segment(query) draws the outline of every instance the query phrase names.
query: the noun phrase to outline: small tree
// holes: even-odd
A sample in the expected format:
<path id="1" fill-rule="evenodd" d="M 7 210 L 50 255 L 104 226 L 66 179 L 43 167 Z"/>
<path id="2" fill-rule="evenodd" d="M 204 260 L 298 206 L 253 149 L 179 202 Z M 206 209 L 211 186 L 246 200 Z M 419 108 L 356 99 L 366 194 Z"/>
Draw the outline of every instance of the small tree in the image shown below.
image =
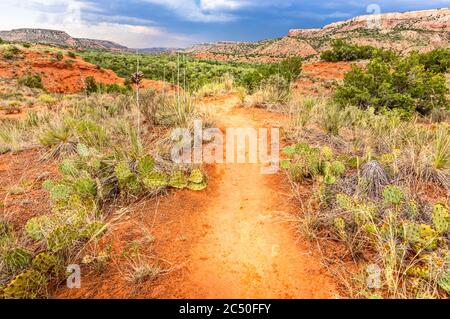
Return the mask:
<path id="1" fill-rule="evenodd" d="M 18 82 L 21 86 L 22 85 L 32 88 L 36 88 L 43 89 L 43 85 L 41 77 L 38 75 L 33 75 L 29 74 L 19 79 Z"/>
<path id="2" fill-rule="evenodd" d="M 85 79 L 85 90 L 88 95 L 93 94 L 91 93 L 96 93 L 98 90 L 98 86 L 96 81 L 94 77 L 92 76 L 90 76 Z"/>

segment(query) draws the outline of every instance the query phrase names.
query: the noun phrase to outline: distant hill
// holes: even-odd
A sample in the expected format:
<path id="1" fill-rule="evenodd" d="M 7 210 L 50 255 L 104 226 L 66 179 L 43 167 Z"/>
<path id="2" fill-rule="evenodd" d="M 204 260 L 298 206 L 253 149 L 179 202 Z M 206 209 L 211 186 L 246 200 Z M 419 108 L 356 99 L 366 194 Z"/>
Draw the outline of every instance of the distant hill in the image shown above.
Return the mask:
<path id="1" fill-rule="evenodd" d="M 86 39 L 73 38 L 70 35 L 63 31 L 44 29 L 32 29 L 24 28 L 22 29 L 16 29 L 9 31 L 0 31 L 0 38 L 7 41 L 14 42 L 24 42 L 44 44 L 85 49 L 124 50 L 128 50 L 128 48 L 114 42 L 102 40 Z"/>
<path id="2" fill-rule="evenodd" d="M 407 52 L 412 50 L 425 51 L 440 47 L 450 47 L 450 8 L 437 9 L 400 13 L 387 13 L 379 15 L 381 23 L 381 28 L 372 28 L 372 22 L 376 16 L 372 15 L 359 16 L 346 21 L 329 24 L 319 29 L 291 29 L 286 36 L 281 38 L 265 40 L 257 42 L 223 42 L 199 44 L 184 51 L 200 58 L 265 62 L 277 61 L 290 56 L 313 57 L 330 47 L 331 40 L 340 38 L 354 44 L 369 45 L 391 49 L 400 52 Z"/>
<path id="3" fill-rule="evenodd" d="M 157 54 L 164 53 L 171 53 L 181 51 L 183 51 L 183 49 L 177 48 L 158 47 L 153 47 L 155 48 L 146 48 L 136 49 L 136 51 L 143 53 Z"/>

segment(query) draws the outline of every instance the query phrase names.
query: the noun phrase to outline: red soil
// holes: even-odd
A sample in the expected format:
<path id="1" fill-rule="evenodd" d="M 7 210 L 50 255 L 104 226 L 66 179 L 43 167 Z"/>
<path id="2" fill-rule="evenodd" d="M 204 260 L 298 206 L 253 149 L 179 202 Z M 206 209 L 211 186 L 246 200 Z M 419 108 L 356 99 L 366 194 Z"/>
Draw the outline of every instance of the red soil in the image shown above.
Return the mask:
<path id="1" fill-rule="evenodd" d="M 312 95 L 322 94 L 329 95 L 332 91 L 332 82 L 343 80 L 345 73 L 351 70 L 353 64 L 363 66 L 365 63 L 357 62 L 329 62 L 319 61 L 317 62 L 310 62 L 303 64 L 301 78 L 297 81 L 295 85 L 299 92 L 303 94 Z"/>
<path id="2" fill-rule="evenodd" d="M 97 83 L 108 84 L 123 84 L 124 79 L 117 76 L 113 71 L 109 70 L 101 69 L 94 65 L 83 60 L 79 57 L 73 58 L 66 56 L 61 61 L 57 61 L 52 54 L 44 51 L 22 49 L 20 55 L 10 60 L 0 58 L 0 78 L 15 79 L 28 74 L 37 74 L 41 76 L 45 89 L 52 93 L 77 93 L 83 90 L 86 77 L 94 77 Z M 161 81 L 145 80 L 143 83 L 143 88 L 154 88 L 159 90 L 165 87 L 173 91 L 175 89 L 173 85 L 167 84 Z"/>
<path id="3" fill-rule="evenodd" d="M 109 233 L 104 239 L 104 243 L 112 243 L 112 261 L 102 273 L 85 269 L 81 289 L 69 289 L 62 287 L 56 294 L 56 298 L 332 298 L 338 296 L 338 291 L 332 278 L 322 266 L 318 254 L 301 238 L 296 234 L 292 220 L 292 213 L 298 213 L 283 173 L 263 176 L 260 172 L 261 164 L 226 164 L 207 167 L 210 182 L 208 189 L 202 192 L 180 191 L 172 193 L 157 201 L 145 201 L 128 208 L 126 213 L 111 224 Z M 233 108 L 238 102 L 238 98 L 229 97 L 208 101 L 204 106 L 213 109 L 221 118 L 219 125 L 223 127 L 267 127 L 270 123 L 261 124 L 260 119 L 273 120 L 268 111 L 258 110 L 252 114 L 248 110 Z M 140 242 L 141 255 L 167 271 L 157 279 L 138 284 L 127 281 L 126 273 L 130 266 L 123 253 L 132 242 Z M 148 232 L 155 238 L 154 242 L 148 242 Z"/>
<path id="4" fill-rule="evenodd" d="M 50 210 L 50 205 L 48 192 L 42 188 L 42 182 L 48 179 L 56 179 L 58 175 L 57 165 L 53 162 L 49 162 L 40 160 L 41 156 L 37 150 L 28 150 L 23 152 L 0 155 L 0 216 L 7 219 L 16 227 L 22 227 L 26 222 L 30 218 L 48 213 Z"/>

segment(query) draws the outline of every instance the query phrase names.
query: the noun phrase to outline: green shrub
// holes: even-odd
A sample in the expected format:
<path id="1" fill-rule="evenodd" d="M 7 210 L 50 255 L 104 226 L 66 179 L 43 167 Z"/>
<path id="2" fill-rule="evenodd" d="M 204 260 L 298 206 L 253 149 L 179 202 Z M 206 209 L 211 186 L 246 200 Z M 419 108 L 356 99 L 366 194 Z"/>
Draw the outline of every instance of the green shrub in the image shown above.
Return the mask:
<path id="1" fill-rule="evenodd" d="M 446 49 L 442 48 L 443 49 L 436 49 L 430 52 L 420 55 L 420 62 L 424 65 L 426 70 L 436 73 L 446 73 L 450 67 L 450 49 Z"/>
<path id="2" fill-rule="evenodd" d="M 375 48 L 370 46 L 361 46 L 349 44 L 342 39 L 338 39 L 332 41 L 332 49 L 325 51 L 321 54 L 321 59 L 329 62 L 348 61 L 353 61 L 363 59 L 381 58 L 384 61 L 389 61 L 393 60 L 398 56 L 393 52 L 388 50 L 380 49 Z"/>
<path id="3" fill-rule="evenodd" d="M 20 78 L 18 82 L 21 85 L 33 88 L 43 89 L 43 87 L 42 78 L 38 75 L 37 74 L 33 75 L 30 74 Z"/>
<path id="4" fill-rule="evenodd" d="M 11 59 L 13 58 L 20 53 L 20 49 L 14 45 L 8 45 L 4 50 L 3 55 L 5 59 Z"/>
<path id="5" fill-rule="evenodd" d="M 289 80 L 277 74 L 269 76 L 268 78 L 262 80 L 261 84 L 261 88 L 263 100 L 262 103 L 272 105 L 285 104 L 289 101 L 291 94 L 291 84 Z"/>
<path id="6" fill-rule="evenodd" d="M 85 92 L 89 95 L 93 93 L 99 92 L 98 91 L 98 86 L 96 81 L 94 77 L 90 76 L 88 76 L 85 80 Z"/>
<path id="7" fill-rule="evenodd" d="M 446 95 L 449 92 L 444 75 L 435 73 L 431 71 L 427 71 L 425 67 L 420 61 L 421 56 L 414 53 L 409 56 L 390 63 L 384 62 L 378 58 L 371 61 L 368 65 L 366 70 L 354 66 L 352 70 L 345 75 L 343 84 L 338 86 L 334 96 L 337 103 L 342 106 L 350 105 L 354 105 L 361 108 L 366 108 L 373 107 L 378 112 L 386 110 L 395 110 L 401 113 L 405 116 L 409 116 L 416 111 L 424 115 L 428 114 L 435 109 L 449 109 L 449 102 Z"/>
<path id="8" fill-rule="evenodd" d="M 63 53 L 60 51 L 54 54 L 54 58 L 58 61 L 62 61 L 64 57 Z"/>
<path id="9" fill-rule="evenodd" d="M 291 81 L 297 78 L 301 71 L 301 58 L 297 57 L 291 58 L 281 62 L 275 63 L 264 63 L 256 64 L 240 62 L 226 62 L 211 60 L 200 60 L 187 56 L 183 56 L 167 54 L 155 55 L 143 54 L 139 56 L 141 63 L 140 69 L 143 73 L 145 78 L 155 80 L 162 80 L 173 84 L 182 86 L 186 90 L 190 92 L 195 92 L 208 83 L 218 83 L 223 81 L 225 75 L 229 73 L 229 78 L 233 78 L 235 87 L 242 86 L 252 92 L 259 89 L 262 80 L 272 75 L 277 74 Z M 108 52 L 92 51 L 79 53 L 87 61 L 105 69 L 110 69 L 120 76 L 129 79 L 135 70 L 136 62 L 136 55 L 127 53 L 120 54 Z"/>

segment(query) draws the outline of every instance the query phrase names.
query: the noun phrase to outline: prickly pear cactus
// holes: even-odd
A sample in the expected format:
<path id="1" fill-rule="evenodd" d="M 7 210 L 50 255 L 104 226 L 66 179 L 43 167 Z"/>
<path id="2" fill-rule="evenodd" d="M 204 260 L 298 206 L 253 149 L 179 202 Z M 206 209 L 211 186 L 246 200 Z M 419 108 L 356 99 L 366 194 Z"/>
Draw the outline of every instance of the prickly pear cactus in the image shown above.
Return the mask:
<path id="1" fill-rule="evenodd" d="M 188 179 L 188 187 L 190 190 L 199 191 L 204 190 L 207 186 L 207 180 L 205 175 L 198 169 L 193 169 Z"/>
<path id="2" fill-rule="evenodd" d="M 3 258 L 6 267 L 10 272 L 15 273 L 22 270 L 26 268 L 30 265 L 32 257 L 32 254 L 26 249 L 21 247 L 17 247 L 12 249 L 8 251 L 7 252 Z"/>
<path id="3" fill-rule="evenodd" d="M 397 205 L 401 204 L 404 200 L 405 196 L 402 190 L 395 186 L 386 186 L 383 192 L 383 197 L 385 202 L 390 204 Z"/>
<path id="4" fill-rule="evenodd" d="M 120 184 L 126 184 L 130 178 L 132 178 L 134 174 L 133 173 L 131 170 L 129 165 L 128 162 L 120 162 L 122 163 L 118 163 L 115 168 L 115 174 Z"/>
<path id="5" fill-rule="evenodd" d="M 168 186 L 168 175 L 162 172 L 151 172 L 144 177 L 143 182 L 143 183 L 147 188 L 154 189 L 162 188 Z"/>
<path id="6" fill-rule="evenodd" d="M 321 155 L 325 160 L 330 161 L 333 159 L 334 155 L 333 150 L 329 147 L 326 146 L 321 149 Z"/>
<path id="7" fill-rule="evenodd" d="M 347 211 L 351 211 L 357 206 L 354 201 L 351 197 L 345 194 L 341 193 L 336 195 L 336 201 L 339 207 L 344 210 Z"/>
<path id="8" fill-rule="evenodd" d="M 403 227 L 404 240 L 408 243 L 412 244 L 416 251 L 424 249 L 432 250 L 438 247 L 439 240 L 438 233 L 430 226 L 425 224 L 405 223 Z"/>
<path id="9" fill-rule="evenodd" d="M 354 209 L 353 210 L 353 215 L 355 222 L 359 225 L 363 225 L 370 222 L 374 220 L 375 214 L 375 208 L 369 205 L 361 204 Z"/>
<path id="10" fill-rule="evenodd" d="M 103 235 L 106 232 L 107 228 L 106 224 L 103 223 L 99 221 L 95 221 L 91 223 L 90 223 L 83 228 L 80 233 L 79 237 L 85 239 L 89 240 L 94 237 L 99 237 Z"/>
<path id="11" fill-rule="evenodd" d="M 331 174 L 337 177 L 341 177 L 345 172 L 346 169 L 345 166 L 342 162 L 338 161 L 333 161 L 331 164 Z"/>
<path id="12" fill-rule="evenodd" d="M 38 241 L 44 239 L 51 230 L 53 227 L 54 221 L 48 216 L 46 215 L 42 215 L 44 216 L 35 217 L 28 220 L 25 226 L 25 231 L 28 236 L 34 240 Z"/>
<path id="13" fill-rule="evenodd" d="M 52 232 L 47 239 L 47 246 L 50 251 L 55 252 L 66 249 L 70 248 L 77 237 L 77 233 L 73 226 L 69 225 L 65 225 L 59 227 Z"/>
<path id="14" fill-rule="evenodd" d="M 50 196 L 51 200 L 55 203 L 64 203 L 68 201 L 72 193 L 72 192 L 71 188 L 67 185 L 63 184 L 56 184 L 50 191 Z"/>
<path id="15" fill-rule="evenodd" d="M 174 188 L 183 189 L 187 187 L 188 185 L 188 179 L 182 171 L 175 171 L 171 176 L 169 181 L 169 185 Z"/>
<path id="16" fill-rule="evenodd" d="M 427 225 L 421 225 L 413 223 L 406 223 L 403 225 L 404 231 L 404 238 L 406 242 L 412 243 L 416 243 L 420 241 L 422 237 L 423 231 Z"/>
<path id="17" fill-rule="evenodd" d="M 410 201 L 405 205 L 405 209 L 407 216 L 411 219 L 416 219 L 419 215 L 419 210 L 415 201 Z"/>
<path id="18" fill-rule="evenodd" d="M 441 204 L 438 204 L 434 206 L 432 213 L 432 218 L 434 227 L 438 233 L 442 234 L 446 233 L 449 229 L 450 223 L 450 215 L 448 210 L 445 206 Z"/>
<path id="19" fill-rule="evenodd" d="M 152 173 L 155 167 L 155 161 L 153 157 L 149 156 L 145 156 L 140 160 L 138 164 L 137 169 L 138 172 L 141 177 L 145 177 Z"/>
<path id="20" fill-rule="evenodd" d="M 63 267 L 63 263 L 61 259 L 55 255 L 47 252 L 42 252 L 35 257 L 32 261 L 32 265 L 33 269 L 37 270 L 42 274 L 48 274 L 51 276 L 57 277 L 58 275 L 62 274 Z"/>
<path id="21" fill-rule="evenodd" d="M 83 198 L 95 198 L 97 194 L 97 185 L 95 181 L 95 180 L 90 177 L 80 177 L 75 180 L 73 185 L 75 192 L 81 196 Z"/>
<path id="22" fill-rule="evenodd" d="M 189 177 L 188 181 L 192 183 L 202 183 L 204 179 L 204 176 L 200 169 L 193 169 Z"/>
<path id="23" fill-rule="evenodd" d="M 4 289 L 3 294 L 4 298 L 9 299 L 33 299 L 37 298 L 42 295 L 45 291 L 47 283 L 47 278 L 38 271 L 34 269 L 29 269 L 17 275 Z"/>
<path id="24" fill-rule="evenodd" d="M 335 176 L 331 175 L 327 175 L 325 176 L 324 177 L 324 183 L 327 185 L 332 185 L 336 184 L 337 180 Z"/>
<path id="25" fill-rule="evenodd" d="M 422 266 L 412 266 L 414 267 L 410 267 L 407 271 L 407 275 L 415 277 L 419 277 L 421 278 L 428 279 L 430 276 L 430 269 L 429 271 L 428 267 Z"/>
<path id="26" fill-rule="evenodd" d="M 122 162 L 117 164 L 115 168 L 115 174 L 119 182 L 119 186 L 121 190 L 134 194 L 138 194 L 142 190 L 141 185 L 136 175 L 132 171 L 128 162 Z"/>

